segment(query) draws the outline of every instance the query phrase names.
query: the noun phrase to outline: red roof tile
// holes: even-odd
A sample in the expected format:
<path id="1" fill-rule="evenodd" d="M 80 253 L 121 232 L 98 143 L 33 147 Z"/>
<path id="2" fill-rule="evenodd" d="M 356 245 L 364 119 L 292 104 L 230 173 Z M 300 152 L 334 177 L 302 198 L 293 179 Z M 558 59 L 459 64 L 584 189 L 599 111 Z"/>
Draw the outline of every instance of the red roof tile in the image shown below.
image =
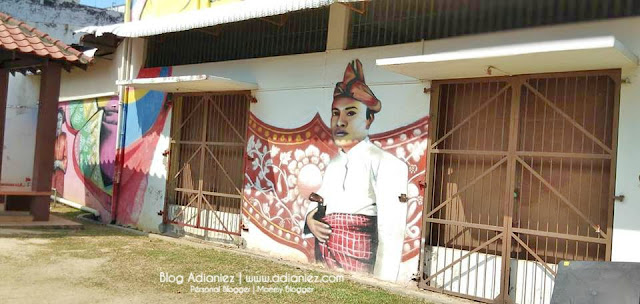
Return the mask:
<path id="1" fill-rule="evenodd" d="M 93 59 L 58 40 L 30 26 L 23 22 L 4 13 L 0 12 L 0 47 L 9 50 L 17 50 L 23 53 L 27 53 L 47 58 L 64 60 L 71 63 L 80 64 L 89 64 Z"/>

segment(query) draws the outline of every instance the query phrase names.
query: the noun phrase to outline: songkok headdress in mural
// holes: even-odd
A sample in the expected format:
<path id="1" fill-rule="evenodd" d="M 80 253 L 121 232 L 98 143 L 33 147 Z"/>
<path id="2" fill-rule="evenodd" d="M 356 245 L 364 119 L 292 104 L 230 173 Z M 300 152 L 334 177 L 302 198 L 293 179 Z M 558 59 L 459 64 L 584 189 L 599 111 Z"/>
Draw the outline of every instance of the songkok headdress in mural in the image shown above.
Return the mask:
<path id="1" fill-rule="evenodd" d="M 381 102 L 366 84 L 361 60 L 357 59 L 348 64 L 344 74 L 344 78 L 342 82 L 338 82 L 334 91 L 334 99 L 340 97 L 349 97 L 364 103 L 372 112 L 376 113 L 381 110 Z"/>

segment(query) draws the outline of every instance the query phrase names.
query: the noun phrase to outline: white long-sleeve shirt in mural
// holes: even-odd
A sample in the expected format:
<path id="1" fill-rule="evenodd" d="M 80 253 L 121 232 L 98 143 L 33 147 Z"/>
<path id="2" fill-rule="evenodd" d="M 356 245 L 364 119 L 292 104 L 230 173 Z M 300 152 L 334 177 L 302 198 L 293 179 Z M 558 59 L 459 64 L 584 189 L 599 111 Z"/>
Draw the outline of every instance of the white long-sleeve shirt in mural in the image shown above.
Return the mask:
<path id="1" fill-rule="evenodd" d="M 326 215 L 337 213 L 356 214 L 370 216 L 377 216 L 377 228 L 378 244 L 374 269 L 374 275 L 382 280 L 396 281 L 401 261 L 407 213 L 407 204 L 400 201 L 399 196 L 407 193 L 408 177 L 408 167 L 404 162 L 373 144 L 366 138 L 351 149 L 346 153 L 341 150 L 337 156 L 330 161 L 324 174 L 321 188 L 316 192 L 324 198 L 326 209 Z M 311 202 L 308 207 L 307 214 L 317 208 L 317 203 Z M 304 236 L 311 237 L 311 233 Z"/>

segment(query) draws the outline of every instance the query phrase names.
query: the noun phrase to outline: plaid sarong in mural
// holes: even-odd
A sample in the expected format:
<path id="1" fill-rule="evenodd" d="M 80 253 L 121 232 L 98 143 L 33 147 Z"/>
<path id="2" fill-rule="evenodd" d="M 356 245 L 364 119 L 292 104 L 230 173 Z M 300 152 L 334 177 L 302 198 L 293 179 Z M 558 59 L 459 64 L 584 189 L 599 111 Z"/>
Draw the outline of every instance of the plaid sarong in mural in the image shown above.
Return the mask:
<path id="1" fill-rule="evenodd" d="M 332 232 L 327 243 L 318 243 L 321 257 L 329 268 L 341 268 L 348 271 L 361 272 L 372 272 L 375 262 L 375 258 L 377 247 L 377 217 L 371 216 L 336 213 L 325 216 L 322 220 L 331 227 Z"/>

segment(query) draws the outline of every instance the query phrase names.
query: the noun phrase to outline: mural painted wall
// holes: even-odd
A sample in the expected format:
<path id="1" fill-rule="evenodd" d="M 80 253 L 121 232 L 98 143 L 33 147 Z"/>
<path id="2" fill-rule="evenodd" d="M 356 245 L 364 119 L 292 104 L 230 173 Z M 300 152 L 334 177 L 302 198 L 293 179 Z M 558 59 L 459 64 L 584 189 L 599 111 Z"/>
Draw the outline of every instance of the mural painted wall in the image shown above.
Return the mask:
<path id="1" fill-rule="evenodd" d="M 77 101 L 63 102 L 59 104 L 53 167 L 54 171 L 52 185 L 60 196 L 75 202 L 81 203 L 97 210 L 106 215 L 110 213 L 115 161 L 115 145 L 117 133 L 118 101 L 117 96 L 112 96 Z"/>
<path id="2" fill-rule="evenodd" d="M 243 210 L 243 222 L 250 229 L 241 233 L 248 247 L 293 260 L 323 263 L 329 267 L 371 273 L 382 279 L 407 281 L 417 269 L 422 201 L 420 184 L 424 175 L 428 122 L 428 98 L 422 94 L 422 83 L 394 84 L 395 76 L 375 68 L 370 55 L 364 54 L 374 85 L 369 84 L 360 62 L 336 57 L 329 60 L 319 54 L 311 56 L 292 56 L 285 61 L 302 60 L 308 63 L 310 73 L 319 77 L 288 82 L 289 74 L 273 74 L 273 67 L 282 64 L 268 60 L 250 60 L 238 64 L 256 64 L 253 68 L 217 63 L 222 74 L 248 70 L 258 76 L 280 77 L 283 82 L 302 86 L 305 82 L 322 83 L 326 74 L 329 85 L 311 89 L 312 94 L 285 88 L 254 92 L 260 102 L 251 106 L 247 141 L 247 157 L 252 160 L 246 162 Z M 107 113 L 104 106 L 116 100 L 91 100 L 63 103 L 57 153 L 58 176 L 63 175 L 61 188 L 64 197 L 98 209 L 104 221 L 112 221 L 113 198 L 117 197 L 117 223 L 148 231 L 163 231 L 162 218 L 166 189 L 169 134 L 172 105 L 162 92 L 131 89 L 123 109 L 124 123 L 123 148 L 108 155 L 104 147 L 115 146 L 108 118 L 118 113 Z M 193 69 L 211 70 L 207 64 L 187 67 L 141 69 L 137 77 L 144 78 L 194 74 Z M 283 112 L 278 103 L 291 102 L 297 95 L 307 98 L 289 111 L 295 114 L 299 123 L 292 123 L 282 114 L 273 120 L 274 111 Z M 314 222 L 315 206 L 308 198 L 314 192 L 322 196 L 326 205 L 325 215 Z M 352 166 L 340 172 L 345 157 L 359 150 Z M 404 117 L 397 117 L 398 107 L 412 107 L 416 109 Z M 349 246 L 339 247 L 340 239 L 350 240 Z M 271 86 L 260 78 L 255 81 L 266 87 Z M 376 85 L 375 80 L 392 84 Z M 120 174 L 118 163 L 123 164 Z M 116 185 L 120 175 L 120 188 Z"/>
<path id="3" fill-rule="evenodd" d="M 98 210 L 104 222 L 110 222 L 112 218 L 112 204 L 114 193 L 114 184 L 118 170 L 116 163 L 117 153 L 122 153 L 121 183 L 117 193 L 118 201 L 117 222 L 121 224 L 144 227 L 145 216 L 141 216 L 146 201 L 153 200 L 146 206 L 155 208 L 156 200 L 163 201 L 166 176 L 161 158 L 157 158 L 157 150 L 165 151 L 161 143 L 168 145 L 168 140 L 161 139 L 171 107 L 165 103 L 165 94 L 161 92 L 141 90 L 130 90 L 128 102 L 124 107 L 124 120 L 126 124 L 123 149 L 116 151 L 118 112 L 118 96 L 59 103 L 53 181 L 52 185 L 62 197 Z M 139 74 L 139 78 L 169 76 L 171 68 L 143 69 Z M 159 163 L 161 170 L 154 170 L 151 165 Z M 157 217 L 156 210 L 152 216 Z"/>
<path id="4" fill-rule="evenodd" d="M 334 90 L 330 125 L 326 125 L 318 115 L 305 125 L 295 129 L 284 129 L 269 125 L 252 114 L 249 124 L 247 149 L 248 163 L 246 168 L 243 211 L 245 218 L 266 235 L 280 244 L 301 251 L 309 260 L 322 263 L 330 268 L 372 273 L 378 278 L 394 281 L 398 278 L 400 264 L 418 256 L 422 205 L 420 185 L 425 172 L 425 153 L 428 141 L 428 116 L 404 127 L 377 134 L 369 134 L 369 130 L 377 115 L 384 115 L 384 102 L 380 101 L 366 83 L 361 61 L 355 60 L 347 65 L 343 80 L 338 82 Z M 323 204 L 309 200 L 312 193 L 319 195 Z M 389 103 L 389 107 L 398 106 Z"/>
<path id="5" fill-rule="evenodd" d="M 124 125 L 125 132 L 124 141 L 124 150 L 119 150 L 123 157 L 116 218 L 119 224 L 135 226 L 145 230 L 157 230 L 157 223 L 162 219 L 157 213 L 161 210 L 164 203 L 164 192 L 166 184 L 166 173 L 165 158 L 162 154 L 168 147 L 168 137 L 171 105 L 166 101 L 166 94 L 158 91 L 131 89 L 125 106 Z M 171 75 L 171 68 L 152 68 L 141 70 L 137 78 L 165 77 Z"/>

